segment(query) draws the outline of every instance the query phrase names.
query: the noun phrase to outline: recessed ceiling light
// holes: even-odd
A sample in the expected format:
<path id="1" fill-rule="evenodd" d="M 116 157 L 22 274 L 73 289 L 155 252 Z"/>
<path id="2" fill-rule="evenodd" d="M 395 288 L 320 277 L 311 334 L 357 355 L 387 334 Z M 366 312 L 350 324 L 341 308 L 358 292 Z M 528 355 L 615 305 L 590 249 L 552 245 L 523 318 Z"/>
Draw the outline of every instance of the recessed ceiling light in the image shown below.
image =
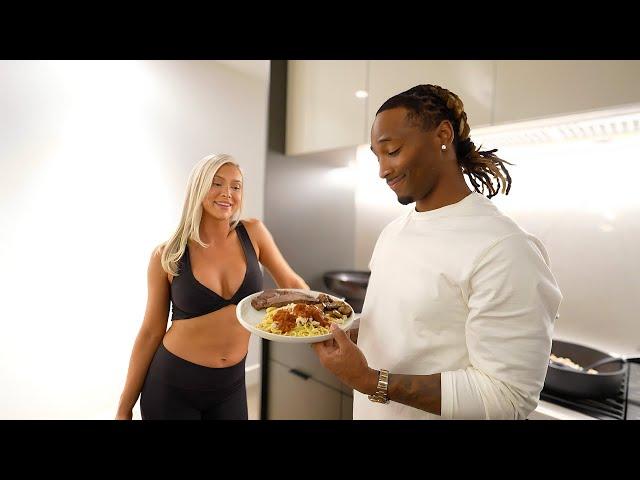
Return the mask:
<path id="1" fill-rule="evenodd" d="M 358 98 L 367 98 L 368 96 L 368 92 L 363 90 L 359 90 L 355 92 L 355 96 Z"/>

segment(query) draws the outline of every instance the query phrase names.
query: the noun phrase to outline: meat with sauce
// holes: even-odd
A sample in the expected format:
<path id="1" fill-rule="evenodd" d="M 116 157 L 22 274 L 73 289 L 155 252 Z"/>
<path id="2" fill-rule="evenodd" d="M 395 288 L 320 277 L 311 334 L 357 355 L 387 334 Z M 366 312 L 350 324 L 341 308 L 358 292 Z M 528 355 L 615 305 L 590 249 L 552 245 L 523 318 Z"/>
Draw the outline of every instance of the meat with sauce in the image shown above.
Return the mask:
<path id="1" fill-rule="evenodd" d="M 261 310 L 271 307 L 280 307 L 292 303 L 300 303 L 311 304 L 319 302 L 314 296 L 302 292 L 280 289 L 272 289 L 270 290 L 266 290 L 256 297 L 252 299 L 251 304 L 254 309 Z"/>
<path id="2" fill-rule="evenodd" d="M 276 323 L 277 327 L 283 334 L 287 333 L 292 330 L 296 327 L 296 315 L 292 314 L 292 313 L 285 310 L 280 310 L 282 311 L 277 311 L 273 317 L 273 322 Z"/>

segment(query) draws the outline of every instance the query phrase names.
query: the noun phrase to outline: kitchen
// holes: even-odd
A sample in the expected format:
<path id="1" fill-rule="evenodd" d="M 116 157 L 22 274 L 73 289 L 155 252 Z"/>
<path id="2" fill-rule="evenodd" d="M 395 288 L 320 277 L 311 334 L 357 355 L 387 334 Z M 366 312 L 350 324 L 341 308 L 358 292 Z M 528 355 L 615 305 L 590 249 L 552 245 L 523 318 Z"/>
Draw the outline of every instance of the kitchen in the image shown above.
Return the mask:
<path id="1" fill-rule="evenodd" d="M 3 278 L 6 317 L 30 320 L 7 324 L 0 353 L 0 380 L 12 394 L 0 400 L 0 419 L 112 419 L 135 335 L 144 312 L 146 260 L 151 249 L 167 234 L 179 212 L 186 178 L 193 161 L 210 152 L 227 151 L 237 156 L 245 172 L 246 201 L 243 216 L 263 219 L 292 268 L 314 289 L 342 295 L 359 311 L 366 291 L 369 259 L 379 233 L 387 223 L 413 206 L 399 206 L 392 191 L 377 176 L 377 161 L 369 149 L 369 131 L 377 108 L 387 97 L 419 83 L 440 83 L 463 97 L 475 145 L 496 149 L 513 163 L 514 190 L 493 200 L 497 206 L 544 242 L 564 298 L 555 324 L 554 339 L 586 346 L 621 360 L 602 369 L 619 377 L 618 392 L 602 399 L 568 398 L 546 389 L 531 419 L 639 419 L 639 364 L 630 361 L 640 354 L 640 324 L 637 320 L 639 279 L 640 197 L 634 187 L 640 171 L 640 61 L 432 60 L 204 60 L 196 61 L 0 61 L 0 118 L 5 136 L 0 151 L 4 173 L 0 193 Z M 246 379 L 251 419 L 350 419 L 354 393 L 321 366 L 310 347 L 265 341 L 253 336 L 247 357 Z M 58 274 L 34 303 L 27 288 L 42 270 Z M 64 261 L 65 268 L 39 248 L 37 220 L 51 233 L 50 245 Z M 88 261 L 95 248 L 107 254 L 99 271 Z M 54 308 L 73 290 L 76 304 L 72 311 Z M 123 314 L 113 315 L 109 306 L 115 297 Z M 68 240 L 90 236 L 92 243 Z M 265 289 L 275 284 L 265 273 Z M 134 418 L 141 418 L 136 404 Z"/>
<path id="2" fill-rule="evenodd" d="M 632 183 L 638 170 L 640 103 L 640 62 L 486 61 L 333 61 L 272 62 L 270 144 L 266 163 L 265 217 L 284 254 L 315 290 L 329 291 L 327 272 L 365 275 L 376 238 L 384 226 L 406 209 L 395 201 L 395 196 L 377 176 L 377 162 L 369 150 L 369 130 L 376 108 L 388 97 L 415 84 L 428 82 L 446 84 L 464 98 L 475 144 L 499 149 L 513 163 L 514 190 L 507 196 L 498 195 L 493 201 L 527 230 L 539 236 L 549 251 L 553 271 L 565 295 L 556 321 L 554 338 L 587 346 L 630 359 L 640 354 L 640 333 L 636 312 L 640 282 L 634 270 L 640 259 L 632 238 L 639 238 L 638 212 L 640 201 Z M 315 355 L 307 348 L 263 341 L 262 360 L 262 418 L 351 418 L 352 394 L 320 365 Z M 639 418 L 638 363 L 627 362 L 619 391 L 602 400 L 559 395 L 545 388 L 537 408 L 529 419 L 610 419 Z M 606 162 L 616 181 L 602 181 L 602 162 Z M 341 286 L 367 290 L 363 280 Z M 317 235 L 316 222 L 333 227 Z M 619 178 L 614 172 L 628 172 Z"/>

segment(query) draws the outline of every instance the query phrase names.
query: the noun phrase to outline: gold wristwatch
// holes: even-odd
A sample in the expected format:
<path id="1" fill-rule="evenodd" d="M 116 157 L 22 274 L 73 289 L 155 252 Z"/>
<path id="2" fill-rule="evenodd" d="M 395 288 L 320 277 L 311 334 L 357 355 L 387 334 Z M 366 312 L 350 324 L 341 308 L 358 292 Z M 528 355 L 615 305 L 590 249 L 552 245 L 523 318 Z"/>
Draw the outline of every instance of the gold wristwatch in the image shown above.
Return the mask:
<path id="1" fill-rule="evenodd" d="M 369 395 L 368 399 L 374 402 L 379 403 L 388 404 L 390 400 L 389 401 L 388 394 L 388 378 L 389 374 L 388 370 L 380 369 L 379 374 L 378 381 L 376 391 L 373 395 Z"/>

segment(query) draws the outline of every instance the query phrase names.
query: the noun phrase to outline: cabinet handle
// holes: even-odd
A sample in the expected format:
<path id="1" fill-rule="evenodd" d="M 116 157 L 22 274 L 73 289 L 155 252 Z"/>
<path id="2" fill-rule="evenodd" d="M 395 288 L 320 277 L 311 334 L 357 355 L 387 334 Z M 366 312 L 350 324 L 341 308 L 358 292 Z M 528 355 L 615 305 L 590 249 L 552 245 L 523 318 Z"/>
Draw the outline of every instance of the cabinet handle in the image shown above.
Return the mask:
<path id="1" fill-rule="evenodd" d="M 312 377 L 311 376 L 311 375 L 305 373 L 299 370 L 295 369 L 290 369 L 289 372 L 306 380 Z"/>

